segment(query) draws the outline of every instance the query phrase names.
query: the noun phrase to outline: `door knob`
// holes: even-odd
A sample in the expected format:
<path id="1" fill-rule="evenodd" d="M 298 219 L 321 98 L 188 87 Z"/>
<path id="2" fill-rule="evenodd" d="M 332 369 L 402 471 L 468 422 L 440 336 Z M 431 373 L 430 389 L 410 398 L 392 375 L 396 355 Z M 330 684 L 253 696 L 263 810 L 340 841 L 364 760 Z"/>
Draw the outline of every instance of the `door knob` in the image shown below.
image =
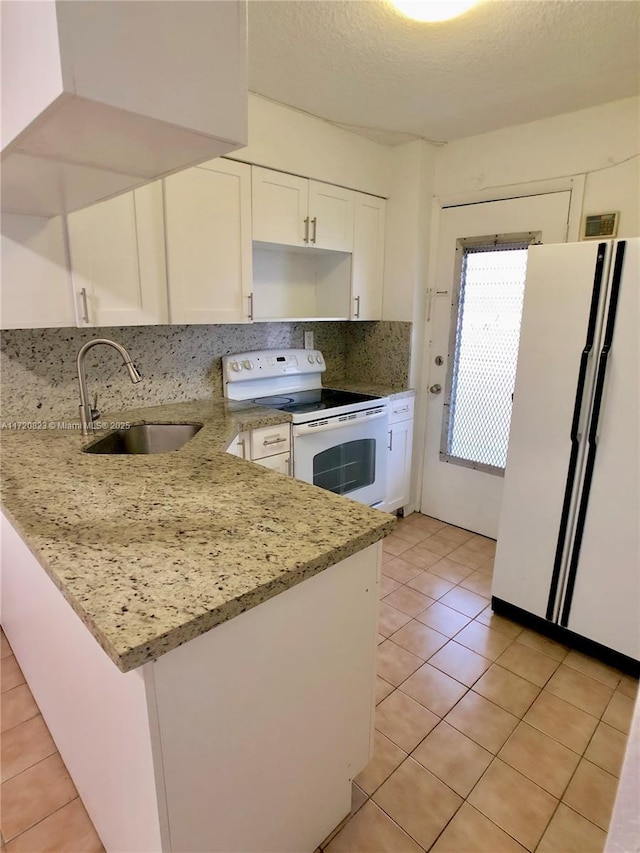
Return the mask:
<path id="1" fill-rule="evenodd" d="M 435 384 L 431 386 L 430 385 L 429 392 L 433 394 L 440 394 L 442 390 L 442 386 L 439 384 Z"/>

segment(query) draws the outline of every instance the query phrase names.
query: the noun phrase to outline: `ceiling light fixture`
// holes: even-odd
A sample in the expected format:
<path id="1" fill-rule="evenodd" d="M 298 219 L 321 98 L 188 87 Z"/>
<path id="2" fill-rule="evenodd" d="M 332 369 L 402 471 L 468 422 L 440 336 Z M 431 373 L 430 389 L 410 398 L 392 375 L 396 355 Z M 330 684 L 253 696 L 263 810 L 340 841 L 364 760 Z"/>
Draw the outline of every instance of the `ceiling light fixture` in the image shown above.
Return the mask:
<path id="1" fill-rule="evenodd" d="M 427 23 L 445 21 L 463 14 L 476 4 L 479 0 L 388 0 L 402 15 L 413 20 Z"/>

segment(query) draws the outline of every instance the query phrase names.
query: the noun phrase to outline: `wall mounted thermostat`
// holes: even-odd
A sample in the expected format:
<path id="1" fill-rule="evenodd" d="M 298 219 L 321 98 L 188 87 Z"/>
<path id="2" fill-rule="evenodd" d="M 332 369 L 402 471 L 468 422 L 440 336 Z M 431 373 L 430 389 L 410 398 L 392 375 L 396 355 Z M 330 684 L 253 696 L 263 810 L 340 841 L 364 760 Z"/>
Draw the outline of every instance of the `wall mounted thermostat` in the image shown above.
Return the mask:
<path id="1" fill-rule="evenodd" d="M 585 216 L 582 238 L 583 240 L 602 239 L 612 238 L 616 236 L 618 227 L 619 212 L 611 212 L 613 213 L 594 214 Z"/>

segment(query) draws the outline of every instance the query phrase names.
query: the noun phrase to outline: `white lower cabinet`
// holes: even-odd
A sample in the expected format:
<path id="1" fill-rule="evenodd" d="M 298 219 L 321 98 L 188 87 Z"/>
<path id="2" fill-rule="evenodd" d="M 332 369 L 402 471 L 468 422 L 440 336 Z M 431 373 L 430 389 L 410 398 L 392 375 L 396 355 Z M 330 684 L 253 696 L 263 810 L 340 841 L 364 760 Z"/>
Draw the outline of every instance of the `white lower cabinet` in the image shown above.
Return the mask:
<path id="1" fill-rule="evenodd" d="M 382 543 L 373 544 L 130 672 L 121 673 L 106 655 L 8 521 L 2 516 L 2 560 L 3 626 L 56 745 L 107 851 L 143 851 L 147 853 L 313 851 L 350 811 L 352 781 L 371 759 L 374 711 L 376 635 Z M 247 584 L 256 583 L 254 568 L 247 565 Z"/>
<path id="2" fill-rule="evenodd" d="M 289 422 L 270 427 L 259 428 L 242 432 L 236 436 L 227 449 L 228 453 L 254 462 L 270 469 L 286 475 L 291 475 L 291 449 L 290 426 Z"/>
<path id="3" fill-rule="evenodd" d="M 389 427 L 389 452 L 387 470 L 387 497 L 384 509 L 388 512 L 392 512 L 405 506 L 410 500 L 414 404 L 414 398 L 402 398 L 390 404 Z"/>
<path id="4" fill-rule="evenodd" d="M 163 228 L 162 186 L 160 180 L 136 190 L 71 214 L 67 218 L 71 273 L 80 326 L 114 326 L 167 324 L 168 320 L 167 290 Z"/>
<path id="5" fill-rule="evenodd" d="M 251 167 L 243 163 L 222 159 L 217 159 L 164 179 L 165 218 L 168 280 L 171 324 L 249 323 L 253 318 L 252 291 L 251 188 Z"/>

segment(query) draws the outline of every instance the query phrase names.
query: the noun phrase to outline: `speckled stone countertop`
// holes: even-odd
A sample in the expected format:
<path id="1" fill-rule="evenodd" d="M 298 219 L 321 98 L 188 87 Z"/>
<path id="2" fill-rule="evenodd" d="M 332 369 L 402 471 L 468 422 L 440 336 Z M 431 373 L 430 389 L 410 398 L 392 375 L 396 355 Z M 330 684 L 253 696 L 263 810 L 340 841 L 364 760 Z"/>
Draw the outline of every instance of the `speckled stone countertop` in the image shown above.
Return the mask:
<path id="1" fill-rule="evenodd" d="M 75 432 L 57 428 L 38 431 L 2 429 L 2 503 L 4 512 L 102 648 L 124 673 L 152 660 L 385 537 L 395 525 L 394 517 L 224 453 L 236 433 L 289 420 L 278 411 L 218 400 L 165 405 L 127 411 L 125 416 L 103 416 L 102 421 L 155 422 L 199 422 L 205 426 L 186 445 L 172 453 L 136 456 L 87 454 L 80 452 L 87 440 Z"/>

